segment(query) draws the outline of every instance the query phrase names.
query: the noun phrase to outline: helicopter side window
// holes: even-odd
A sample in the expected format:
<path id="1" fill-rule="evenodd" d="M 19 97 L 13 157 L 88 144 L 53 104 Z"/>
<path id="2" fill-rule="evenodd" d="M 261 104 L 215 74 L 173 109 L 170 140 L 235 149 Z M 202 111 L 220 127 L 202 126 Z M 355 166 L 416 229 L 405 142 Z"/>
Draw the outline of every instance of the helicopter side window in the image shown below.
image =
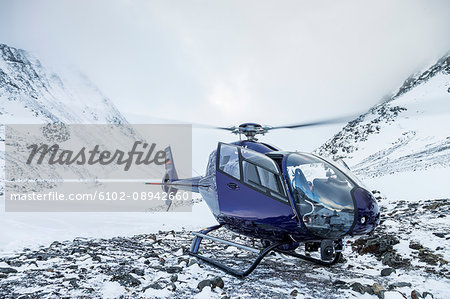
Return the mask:
<path id="1" fill-rule="evenodd" d="M 261 181 L 258 173 L 257 166 L 251 163 L 246 162 L 248 161 L 243 161 L 243 171 L 244 181 L 245 183 L 254 187 L 262 191 L 266 191 L 261 186 Z"/>
<path id="2" fill-rule="evenodd" d="M 281 193 L 278 186 L 277 181 L 275 174 L 266 170 L 262 168 L 259 167 L 257 168 L 259 176 L 261 180 L 261 185 L 265 186 L 274 191 L 277 192 Z"/>
<path id="3" fill-rule="evenodd" d="M 225 144 L 221 144 L 220 148 L 219 169 L 224 172 L 232 176 L 238 180 L 240 180 L 240 168 L 239 164 L 238 147 Z"/>
<path id="4" fill-rule="evenodd" d="M 278 173 L 279 171 L 276 164 L 273 160 L 266 156 L 252 150 L 246 149 L 242 149 L 241 152 L 243 158 L 248 161 L 261 166 L 273 172 Z"/>
<path id="5" fill-rule="evenodd" d="M 244 160 L 242 163 L 243 171 L 243 178 L 245 183 L 265 193 L 269 192 L 271 195 L 276 197 L 285 201 L 284 194 L 285 194 L 279 176 L 261 167 L 249 162 Z"/>
<path id="6" fill-rule="evenodd" d="M 244 177 L 244 181 L 247 183 L 256 184 L 260 184 L 260 181 L 257 169 L 255 165 L 247 162 L 245 161 L 243 161 Z"/>
<path id="7" fill-rule="evenodd" d="M 276 163 L 268 157 L 262 154 L 246 149 L 242 149 L 241 152 L 243 160 L 242 164 L 243 172 L 243 182 L 266 193 L 270 193 L 270 195 L 286 201 L 284 188 L 283 188 Z"/>

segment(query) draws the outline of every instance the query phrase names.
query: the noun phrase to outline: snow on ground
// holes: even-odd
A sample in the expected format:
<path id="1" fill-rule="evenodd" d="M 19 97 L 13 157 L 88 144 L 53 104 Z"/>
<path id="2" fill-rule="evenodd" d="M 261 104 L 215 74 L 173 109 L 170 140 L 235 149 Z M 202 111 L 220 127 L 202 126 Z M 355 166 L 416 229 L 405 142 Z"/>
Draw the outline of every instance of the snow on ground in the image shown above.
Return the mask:
<path id="1" fill-rule="evenodd" d="M 37 212 L 21 213 L 7 213 L 0 211 L 0 252 L 0 256 L 10 255 L 15 251 L 25 247 L 32 248 L 37 248 L 41 245 L 47 245 L 55 241 L 72 240 L 77 237 L 96 238 L 108 238 L 116 236 L 130 236 L 138 234 L 153 233 L 162 230 L 179 230 L 183 229 L 198 230 L 217 223 L 204 202 L 194 204 L 191 212 L 168 212 L 148 213 L 142 212 L 124 213 L 101 213 L 97 212 L 87 213 L 41 213 Z"/>
<path id="2" fill-rule="evenodd" d="M 188 251 L 192 237 L 191 231 L 161 231 L 157 233 L 138 235 L 132 237 L 96 238 L 89 239 L 79 238 L 72 241 L 58 242 L 32 250 L 25 249 L 0 259 L 0 297 L 5 298 L 29 294 L 45 297 L 56 297 L 63 296 L 78 297 L 171 298 L 352 298 L 411 298 L 413 294 L 433 298 L 447 298 L 450 290 L 450 266 L 448 262 L 450 224 L 448 220 L 450 199 L 409 202 L 400 200 L 395 203 L 381 199 L 382 222 L 374 235 L 345 241 L 344 260 L 330 268 L 278 254 L 267 256 L 254 272 L 245 279 L 238 279 L 189 256 Z M 238 250 L 227 250 L 227 246 L 203 240 L 201 254 L 215 257 L 233 267 L 246 267 L 255 255 Z M 215 231 L 213 235 L 251 246 L 260 246 L 258 242 L 223 230 Z"/>
<path id="3" fill-rule="evenodd" d="M 450 168 L 435 168 L 426 170 L 407 172 L 403 172 L 377 177 L 368 177 L 360 176 L 366 186 L 371 190 L 380 190 L 385 197 L 389 200 L 395 201 L 407 199 L 407 200 L 412 201 L 436 198 L 443 198 L 448 197 L 450 192 L 448 187 L 450 175 Z"/>

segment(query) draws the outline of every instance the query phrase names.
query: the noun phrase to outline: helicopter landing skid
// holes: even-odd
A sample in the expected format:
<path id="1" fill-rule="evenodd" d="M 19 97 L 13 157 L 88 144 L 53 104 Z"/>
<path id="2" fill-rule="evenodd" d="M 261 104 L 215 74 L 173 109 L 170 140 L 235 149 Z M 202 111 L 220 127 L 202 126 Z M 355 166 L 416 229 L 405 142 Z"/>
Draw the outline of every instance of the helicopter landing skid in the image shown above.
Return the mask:
<path id="1" fill-rule="evenodd" d="M 193 233 L 195 237 L 192 242 L 189 254 L 206 262 L 236 277 L 243 278 L 247 276 L 257 267 L 264 257 L 276 248 L 281 245 L 286 243 L 273 243 L 266 247 L 261 250 L 233 242 L 218 238 L 206 235 L 210 232 L 214 230 L 218 229 L 223 225 L 217 225 L 202 230 L 202 231 Z M 243 271 L 238 270 L 234 269 L 211 258 L 206 257 L 198 254 L 199 247 L 201 242 L 203 238 L 229 245 L 251 252 L 259 254 L 257 257 L 249 268 Z"/>
<path id="2" fill-rule="evenodd" d="M 206 262 L 236 277 L 243 278 L 247 276 L 255 270 L 255 269 L 266 255 L 273 251 L 290 256 L 313 262 L 320 265 L 326 266 L 330 266 L 338 262 L 342 254 L 340 250 L 336 250 L 335 257 L 329 261 L 325 261 L 291 251 L 286 251 L 278 249 L 277 248 L 285 243 L 280 242 L 271 244 L 261 250 L 215 237 L 209 236 L 207 234 L 222 227 L 222 225 L 217 225 L 202 230 L 198 232 L 194 232 L 194 238 L 191 245 L 189 254 Z M 252 264 L 248 269 L 241 271 L 234 269 L 211 258 L 200 255 L 198 252 L 201 242 L 203 238 L 222 243 L 223 244 L 232 246 L 254 253 L 258 254 L 258 255 Z M 341 243 L 339 243 L 338 248 L 341 249 Z"/>
<path id="3" fill-rule="evenodd" d="M 329 261 L 325 261 L 320 259 L 314 258 L 310 256 L 300 254 L 294 251 L 286 251 L 275 249 L 276 252 L 286 255 L 298 258 L 324 266 L 330 266 L 336 264 L 340 259 L 342 255 L 342 254 L 341 250 L 337 250 L 333 259 Z"/>

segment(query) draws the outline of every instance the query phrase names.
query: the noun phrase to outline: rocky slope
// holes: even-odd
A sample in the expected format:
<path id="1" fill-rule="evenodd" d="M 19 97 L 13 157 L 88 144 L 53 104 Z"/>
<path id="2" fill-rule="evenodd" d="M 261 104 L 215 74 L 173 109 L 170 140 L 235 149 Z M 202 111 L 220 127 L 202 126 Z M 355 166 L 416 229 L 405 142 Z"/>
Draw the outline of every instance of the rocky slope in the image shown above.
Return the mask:
<path id="1" fill-rule="evenodd" d="M 189 231 L 172 231 L 136 236 L 128 238 L 118 237 L 110 239 L 76 239 L 72 241 L 57 242 L 37 250 L 23 250 L 12 256 L 0 259 L 0 298 L 57 297 L 102 298 L 153 298 L 157 297 L 176 298 L 299 298 L 346 298 L 364 295 L 373 298 L 446 298 L 450 287 L 449 247 L 450 227 L 448 221 L 449 199 L 423 201 L 413 204 L 400 201 L 394 205 L 383 205 L 382 223 L 374 235 L 355 240 L 347 240 L 344 259 L 336 265 L 328 268 L 276 254 L 267 257 L 251 275 L 243 280 L 232 277 L 189 256 L 187 252 L 192 236 Z M 248 262 L 251 257 L 235 248 L 216 245 L 204 240 L 203 254 L 214 256 L 234 266 L 239 266 L 239 262 Z M 250 240 L 222 230 L 216 234 L 247 245 L 260 246 Z"/>
<path id="2" fill-rule="evenodd" d="M 85 76 L 68 70 L 58 74 L 42 64 L 36 57 L 24 50 L 11 47 L 0 43 L 0 116 L 1 124 L 10 123 L 29 123 L 50 122 L 79 123 L 127 123 L 124 118 L 107 97 L 105 97 Z"/>
<path id="3" fill-rule="evenodd" d="M 366 177 L 374 177 L 393 174 L 399 172 L 421 171 L 430 168 L 450 168 L 450 123 L 448 119 L 450 115 L 450 54 L 447 54 L 427 70 L 409 77 L 393 95 L 346 125 L 343 129 L 316 151 L 320 155 L 344 158 L 356 174 Z"/>
<path id="4" fill-rule="evenodd" d="M 107 97 L 106 97 L 82 74 L 67 69 L 61 70 L 57 73 L 41 63 L 35 56 L 24 50 L 0 44 L 0 181 L 0 204 L 3 197 L 5 168 L 5 135 L 4 124 L 40 124 L 44 123 L 55 124 L 54 128 L 58 132 L 65 127 L 64 124 L 127 124 L 126 120 Z M 22 164 L 14 161 L 26 161 L 25 157 L 27 153 L 18 151 L 16 157 L 10 156 L 10 173 L 28 173 L 33 180 L 45 179 L 62 180 L 62 176 L 49 167 L 47 175 L 42 169 L 38 171 L 25 170 Z M 125 131 L 116 140 L 123 139 L 124 144 L 131 144 L 136 137 L 133 132 Z M 55 186 L 44 182 L 38 182 L 35 188 L 40 189 Z M 93 130 L 89 132 L 93 141 L 108 136 L 101 136 Z M 82 178 L 94 176 L 83 169 L 78 176 Z M 26 141 L 32 144 L 34 136 L 29 136 Z M 60 171 L 71 171 L 71 167 L 66 167 Z M 19 138 L 11 138 L 12 142 L 18 142 Z M 0 205 L 0 211 L 4 208 Z M 113 136 L 109 136 L 113 140 Z"/>

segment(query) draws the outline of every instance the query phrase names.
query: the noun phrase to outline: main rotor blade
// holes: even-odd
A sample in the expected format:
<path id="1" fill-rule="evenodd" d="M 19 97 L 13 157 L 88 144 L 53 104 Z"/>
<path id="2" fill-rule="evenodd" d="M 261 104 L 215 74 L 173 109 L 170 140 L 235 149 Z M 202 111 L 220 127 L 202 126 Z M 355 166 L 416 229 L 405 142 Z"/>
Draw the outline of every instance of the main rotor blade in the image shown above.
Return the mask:
<path id="1" fill-rule="evenodd" d="M 222 127 L 211 125 L 206 124 L 192 123 L 192 127 L 195 128 L 199 128 L 214 129 L 225 130 L 232 131 L 236 129 L 236 127 L 235 126 L 227 127 Z"/>
<path id="2" fill-rule="evenodd" d="M 172 124 L 190 124 L 194 128 L 216 129 L 223 130 L 232 131 L 236 129 L 236 127 L 235 126 L 227 127 L 221 127 L 219 126 L 200 123 L 196 123 L 177 120 L 172 119 L 163 117 L 163 118 L 151 115 L 135 114 L 141 118 L 148 118 L 146 121 L 149 123 L 160 123 L 161 120 L 163 123 Z"/>
<path id="3" fill-rule="evenodd" d="M 341 117 L 322 120 L 308 122 L 302 123 L 295 123 L 286 125 L 278 126 L 270 127 L 272 126 L 264 127 L 268 130 L 282 129 L 285 128 L 293 129 L 305 127 L 317 126 L 331 124 L 335 124 L 348 122 L 353 120 L 360 115 L 350 115 L 352 116 L 347 116 Z"/>

